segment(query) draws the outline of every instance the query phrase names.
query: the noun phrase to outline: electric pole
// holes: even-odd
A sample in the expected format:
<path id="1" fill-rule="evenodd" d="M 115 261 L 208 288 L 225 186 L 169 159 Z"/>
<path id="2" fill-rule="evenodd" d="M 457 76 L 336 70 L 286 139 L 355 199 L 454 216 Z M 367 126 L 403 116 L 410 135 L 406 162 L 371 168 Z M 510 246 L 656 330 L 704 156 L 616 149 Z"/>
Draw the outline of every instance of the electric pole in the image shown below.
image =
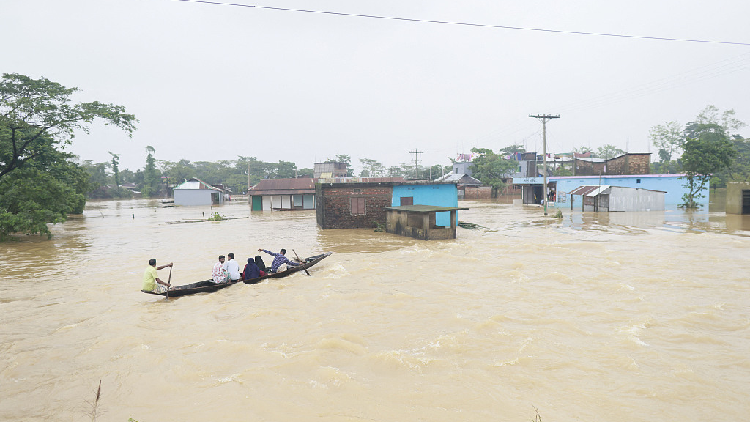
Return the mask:
<path id="1" fill-rule="evenodd" d="M 422 151 L 418 151 L 418 149 L 416 149 L 413 151 L 408 152 L 411 154 L 415 154 L 415 179 L 418 179 L 418 154 L 423 153 Z"/>
<path id="2" fill-rule="evenodd" d="M 558 115 L 530 115 L 528 116 L 534 118 L 542 120 L 543 125 L 543 193 L 544 215 L 547 215 L 548 190 L 547 183 L 547 167 L 546 144 L 546 124 L 547 120 L 555 119 L 561 117 Z"/>

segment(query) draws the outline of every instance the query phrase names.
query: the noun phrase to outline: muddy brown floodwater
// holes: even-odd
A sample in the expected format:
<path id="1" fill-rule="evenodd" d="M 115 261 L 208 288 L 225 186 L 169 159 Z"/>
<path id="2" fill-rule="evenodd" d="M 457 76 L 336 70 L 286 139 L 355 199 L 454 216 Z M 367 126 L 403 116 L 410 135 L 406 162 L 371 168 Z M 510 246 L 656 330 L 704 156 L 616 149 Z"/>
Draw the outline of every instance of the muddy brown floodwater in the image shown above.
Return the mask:
<path id="1" fill-rule="evenodd" d="M 561 221 L 541 216 L 540 209 L 469 201 L 458 219 L 484 226 L 478 230 L 459 229 L 457 241 L 420 241 L 367 230 L 319 230 L 313 212 L 251 212 L 245 202 L 216 207 L 164 207 L 157 200 L 90 202 L 84 214 L 54 228 L 52 241 L 29 236 L 0 246 L 0 421 L 86 420 L 100 379 L 102 388 L 98 421 L 303 421 L 530 421 L 537 409 L 544 421 L 743 421 L 750 412 L 750 216 L 727 216 L 719 212 L 687 213 L 681 211 L 597 214 L 566 213 Z M 215 293 L 166 300 L 139 292 L 148 258 L 157 258 L 159 265 L 173 261 L 172 283 L 184 284 L 208 278 L 217 255 L 234 252 L 241 264 L 259 248 L 295 250 L 302 257 L 330 250 L 335 253 L 309 271 L 255 285 L 238 284 Z M 219 222 L 182 222 L 202 218 L 217 210 L 231 219 Z"/>

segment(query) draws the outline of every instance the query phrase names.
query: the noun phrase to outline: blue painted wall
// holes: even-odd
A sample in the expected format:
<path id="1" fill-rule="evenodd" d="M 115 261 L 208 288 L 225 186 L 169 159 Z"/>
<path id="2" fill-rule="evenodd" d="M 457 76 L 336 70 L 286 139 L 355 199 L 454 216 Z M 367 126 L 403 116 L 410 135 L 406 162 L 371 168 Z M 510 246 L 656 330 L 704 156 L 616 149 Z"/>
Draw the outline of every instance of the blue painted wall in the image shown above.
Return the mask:
<path id="1" fill-rule="evenodd" d="M 457 185 L 453 184 L 432 184 L 428 185 L 397 185 L 393 187 L 392 206 L 401 206 L 401 197 L 413 197 L 413 204 L 418 205 L 426 205 L 450 207 L 458 207 Z M 440 212 L 436 214 L 436 225 L 446 227 L 450 226 L 450 212 Z"/>
<path id="2" fill-rule="evenodd" d="M 650 175 L 601 176 L 601 182 L 599 176 L 577 177 L 566 177 L 562 178 L 554 177 L 549 178 L 550 181 L 557 182 L 557 192 L 569 192 L 580 186 L 587 185 L 606 185 L 664 191 L 665 195 L 665 209 L 675 209 L 682 201 L 682 197 L 688 190 L 684 187 L 686 180 L 679 178 L 683 175 L 665 174 L 648 174 Z M 709 202 L 709 189 L 705 188 L 702 193 L 705 197 L 698 200 L 703 209 L 707 209 Z M 570 209 L 570 194 L 564 203 L 557 201 L 554 207 Z M 581 197 L 576 195 L 573 207 L 577 210 L 581 210 Z"/>

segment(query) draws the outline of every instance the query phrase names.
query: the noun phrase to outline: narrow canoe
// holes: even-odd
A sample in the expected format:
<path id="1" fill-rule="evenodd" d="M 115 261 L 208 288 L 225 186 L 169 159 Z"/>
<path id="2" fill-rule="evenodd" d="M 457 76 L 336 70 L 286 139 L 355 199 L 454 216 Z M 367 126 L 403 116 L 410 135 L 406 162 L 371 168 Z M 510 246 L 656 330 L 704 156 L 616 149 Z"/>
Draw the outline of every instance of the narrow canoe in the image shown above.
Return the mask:
<path id="1" fill-rule="evenodd" d="M 332 254 L 332 252 L 326 252 L 326 253 L 319 255 L 309 257 L 303 260 L 303 264 L 296 266 L 288 266 L 288 269 L 286 271 L 274 273 L 267 273 L 266 275 L 256 278 L 245 280 L 242 281 L 246 284 L 256 284 L 267 278 L 280 278 L 285 277 L 294 273 L 305 270 L 311 267 L 324 259 Z"/>
<path id="2" fill-rule="evenodd" d="M 176 297 L 201 293 L 205 293 L 214 292 L 232 285 L 239 282 L 239 280 L 222 283 L 215 283 L 211 280 L 205 280 L 185 285 L 175 286 L 171 287 L 169 291 L 169 297 Z M 157 292 L 140 290 L 145 293 L 155 295 L 166 296 L 167 292 Z"/>

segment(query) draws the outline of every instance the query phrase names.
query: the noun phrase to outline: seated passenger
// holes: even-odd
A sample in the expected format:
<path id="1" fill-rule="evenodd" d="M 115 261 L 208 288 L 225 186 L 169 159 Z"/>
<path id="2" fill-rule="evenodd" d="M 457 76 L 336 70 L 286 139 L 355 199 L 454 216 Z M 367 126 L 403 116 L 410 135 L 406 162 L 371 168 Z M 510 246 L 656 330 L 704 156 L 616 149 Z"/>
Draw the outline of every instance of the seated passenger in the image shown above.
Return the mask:
<path id="1" fill-rule="evenodd" d="M 225 263 L 224 262 L 223 268 L 228 272 L 229 276 L 232 281 L 238 281 L 240 278 L 239 265 L 234 259 L 234 253 L 228 253 L 229 260 Z"/>
<path id="2" fill-rule="evenodd" d="M 229 276 L 227 272 L 223 266 L 225 258 L 224 254 L 218 257 L 219 262 L 214 265 L 212 272 L 212 281 L 216 284 L 225 282 L 229 280 Z"/>
<path id="3" fill-rule="evenodd" d="M 266 266 L 264 262 L 261 257 L 262 256 L 256 256 L 255 258 L 255 262 L 258 267 L 263 274 L 264 276 L 267 271 L 268 271 Z"/>
<path id="4" fill-rule="evenodd" d="M 248 280 L 258 278 L 266 274 L 261 271 L 253 259 L 254 258 L 248 258 L 246 266 L 244 268 L 244 280 Z"/>

